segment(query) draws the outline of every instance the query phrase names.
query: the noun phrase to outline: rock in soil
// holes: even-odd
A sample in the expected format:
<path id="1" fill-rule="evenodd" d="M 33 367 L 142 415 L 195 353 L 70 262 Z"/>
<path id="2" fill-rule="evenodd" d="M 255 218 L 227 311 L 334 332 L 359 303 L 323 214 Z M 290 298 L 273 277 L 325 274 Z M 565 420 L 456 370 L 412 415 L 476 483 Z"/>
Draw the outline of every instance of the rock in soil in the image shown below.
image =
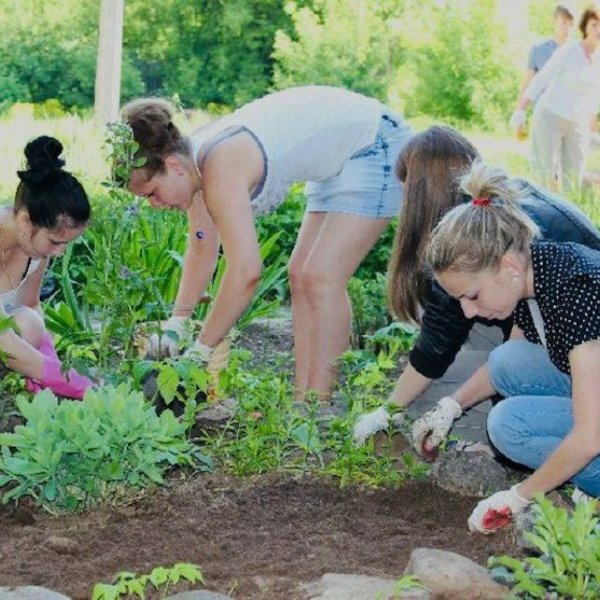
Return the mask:
<path id="1" fill-rule="evenodd" d="M 36 586 L 23 586 L 14 588 L 4 587 L 0 587 L 0 600 L 70 600 L 69 597 L 45 588 Z"/>
<path id="2" fill-rule="evenodd" d="M 194 590 L 180 593 L 168 597 L 164 600 L 231 600 L 231 596 L 226 596 L 221 594 L 205 590 Z"/>
<path id="3" fill-rule="evenodd" d="M 390 600 L 398 597 L 394 589 L 396 584 L 396 580 L 353 574 L 347 574 L 327 573 L 319 580 L 301 587 L 301 591 L 305 594 L 308 600 Z M 409 600 L 428 600 L 431 596 L 427 590 L 422 589 L 403 592 L 401 598 Z"/>
<path id="4" fill-rule="evenodd" d="M 499 463 L 483 452 L 455 451 L 451 450 L 440 454 L 432 469 L 432 475 L 437 485 L 446 490 L 466 496 L 486 497 L 498 491 L 510 488 L 511 484 L 507 472 Z"/>
<path id="5" fill-rule="evenodd" d="M 405 575 L 413 575 L 419 578 L 422 584 L 431 591 L 433 598 L 438 598 L 446 600 L 502 600 L 507 597 L 510 591 L 507 587 L 500 585 L 493 580 L 486 569 L 467 558 L 456 553 L 430 548 L 419 548 L 413 551 L 405 571 Z"/>
<path id="6" fill-rule="evenodd" d="M 45 545 L 51 549 L 55 552 L 59 554 L 76 554 L 79 549 L 79 545 L 76 541 L 69 538 L 57 536 L 51 536 L 46 539 Z"/>

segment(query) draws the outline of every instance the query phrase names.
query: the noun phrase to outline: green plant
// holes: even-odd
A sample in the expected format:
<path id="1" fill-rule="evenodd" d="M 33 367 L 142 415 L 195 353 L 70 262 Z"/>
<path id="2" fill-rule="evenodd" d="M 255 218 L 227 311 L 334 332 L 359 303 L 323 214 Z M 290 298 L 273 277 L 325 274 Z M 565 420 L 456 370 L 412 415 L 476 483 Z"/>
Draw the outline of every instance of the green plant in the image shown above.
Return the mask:
<path id="1" fill-rule="evenodd" d="M 163 475 L 169 467 L 176 465 L 207 469 L 212 465 L 210 459 L 192 446 L 185 436 L 185 425 L 179 422 L 169 410 L 159 416 L 139 392 L 131 392 L 127 386 L 121 385 L 115 388 L 108 386 L 88 392 L 83 401 L 64 401 L 59 404 L 55 396 L 45 389 L 30 401 L 22 395 L 15 402 L 27 424 L 16 427 L 14 433 L 0 434 L 0 487 L 12 485 L 2 496 L 3 503 L 29 496 L 48 511 L 77 510 L 103 499 L 125 499 L 149 485 L 164 483 Z"/>
<path id="2" fill-rule="evenodd" d="M 162 567 L 156 567 L 148 575 L 139 575 L 129 572 L 121 572 L 116 574 L 116 584 L 107 584 L 99 583 L 94 586 L 92 594 L 92 600 L 117 600 L 123 596 L 136 596 L 140 598 L 145 598 L 145 591 L 149 583 L 157 590 L 161 587 L 160 599 L 166 598 L 170 587 L 184 580 L 194 583 L 199 582 L 205 584 L 203 574 L 198 566 L 190 563 L 177 563 L 170 568 Z"/>
<path id="3" fill-rule="evenodd" d="M 107 149 L 107 158 L 111 167 L 111 184 L 126 188 L 129 181 L 132 170 L 143 167 L 146 162 L 146 157 L 135 157 L 139 149 L 139 144 L 135 141 L 132 128 L 127 123 L 122 122 L 107 123 L 107 132 L 105 140 L 105 144 Z"/>
<path id="4" fill-rule="evenodd" d="M 520 598 L 548 598 L 550 594 L 562 599 L 592 600 L 600 597 L 600 530 L 596 502 L 583 502 L 576 505 L 571 515 L 563 508 L 554 506 L 551 501 L 539 496 L 534 507 L 537 513 L 533 532 L 527 533 L 526 537 L 540 552 L 542 556 L 528 557 L 520 560 L 508 556 L 494 557 L 490 559 L 490 567 L 504 567 L 510 572 L 514 583 L 513 593 Z"/>

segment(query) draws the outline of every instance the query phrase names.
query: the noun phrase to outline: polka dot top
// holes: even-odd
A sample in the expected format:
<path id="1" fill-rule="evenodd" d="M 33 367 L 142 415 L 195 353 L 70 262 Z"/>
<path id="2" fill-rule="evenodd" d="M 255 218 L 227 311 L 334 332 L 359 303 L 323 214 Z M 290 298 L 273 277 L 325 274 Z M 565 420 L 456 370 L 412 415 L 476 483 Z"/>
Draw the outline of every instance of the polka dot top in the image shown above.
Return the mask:
<path id="1" fill-rule="evenodd" d="M 531 247 L 532 265 L 534 282 L 534 296 L 539 306 L 544 326 L 547 348 L 552 361 L 561 371 L 570 375 L 569 353 L 575 347 L 588 341 L 600 339 L 600 252 L 575 243 L 534 242 Z M 515 312 L 515 324 L 523 330 L 527 340 L 538 344 L 542 343 L 535 327 L 533 319 L 526 300 L 520 300 Z"/>

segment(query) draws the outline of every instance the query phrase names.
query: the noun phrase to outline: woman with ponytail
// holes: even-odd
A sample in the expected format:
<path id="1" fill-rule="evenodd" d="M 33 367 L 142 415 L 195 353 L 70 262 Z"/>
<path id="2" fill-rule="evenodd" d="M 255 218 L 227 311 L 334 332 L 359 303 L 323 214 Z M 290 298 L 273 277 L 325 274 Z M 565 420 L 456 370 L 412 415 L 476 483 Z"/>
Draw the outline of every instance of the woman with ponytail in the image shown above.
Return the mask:
<path id="1" fill-rule="evenodd" d="M 63 148 L 60 142 L 53 137 L 41 136 L 28 143 L 25 149 L 26 167 L 17 172 L 20 182 L 17 189 L 13 208 L 0 209 L 0 316 L 5 321 L 0 336 L 0 349 L 3 361 L 8 368 L 27 376 L 27 389 L 34 392 L 47 388 L 62 396 L 80 399 L 93 382 L 72 369 L 64 374 L 50 334 L 45 328 L 39 298 L 44 272 L 50 258 L 62 254 L 66 246 L 83 232 L 90 218 L 90 205 L 85 190 L 74 176 L 63 169 L 64 161 L 60 158 Z"/>
<path id="2" fill-rule="evenodd" d="M 506 524 L 530 503 L 535 494 L 547 492 L 570 480 L 586 494 L 600 497 L 600 371 L 597 367 L 600 362 L 600 252 L 579 244 L 541 241 L 539 228 L 519 207 L 499 182 L 497 170 L 476 163 L 462 181 L 462 189 L 472 199 L 449 212 L 434 229 L 426 254 L 426 265 L 444 291 L 458 302 L 466 318 L 505 319 L 514 314 L 514 323 L 509 341 L 494 350 L 471 390 L 473 403 L 497 393 L 506 398 L 490 411 L 487 426 L 491 441 L 501 454 L 534 470 L 527 479 L 480 502 L 469 519 L 470 530 L 489 533 Z"/>
<path id="3" fill-rule="evenodd" d="M 484 424 L 492 402 L 479 403 L 474 410 L 465 410 L 473 404 L 470 388 L 478 369 L 486 362 L 489 351 L 506 339 L 512 327 L 512 319 L 465 317 L 458 302 L 438 286 L 425 266 L 425 252 L 432 229 L 449 210 L 473 199 L 472 194 L 460 186 L 460 179 L 480 157 L 477 149 L 459 132 L 449 127 L 435 126 L 413 136 L 401 153 L 395 169 L 404 187 L 404 198 L 389 267 L 388 298 L 393 314 L 401 320 L 418 324 L 420 330 L 406 367 L 400 376 L 390 399 L 389 408 L 406 408 L 409 417 L 417 419 L 413 430 L 417 450 L 423 453 L 422 442 L 430 436 L 425 451 L 440 444 L 450 432 L 469 442 L 488 442 Z M 544 239 L 576 242 L 600 250 L 600 233 L 585 215 L 572 204 L 526 181 L 510 178 L 502 170 L 488 168 L 488 193 L 513 200 L 538 226 Z M 354 430 L 356 444 L 361 444 L 376 431 L 387 428 L 390 422 L 390 409 L 382 407 L 359 417 Z M 459 352 L 466 342 L 477 350 Z M 434 411 L 441 402 L 445 409 Z"/>

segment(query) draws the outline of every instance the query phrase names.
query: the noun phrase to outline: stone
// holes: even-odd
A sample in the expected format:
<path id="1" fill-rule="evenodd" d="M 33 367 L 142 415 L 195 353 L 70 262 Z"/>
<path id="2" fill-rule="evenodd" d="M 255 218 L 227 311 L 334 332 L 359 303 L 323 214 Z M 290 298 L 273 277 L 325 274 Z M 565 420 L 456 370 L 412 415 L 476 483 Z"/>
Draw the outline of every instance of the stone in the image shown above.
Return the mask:
<path id="1" fill-rule="evenodd" d="M 196 425 L 202 429 L 214 429 L 222 427 L 227 424 L 227 422 L 233 418 L 238 407 L 238 403 L 236 399 L 232 398 L 227 398 L 214 403 L 199 411 L 196 416 Z"/>
<path id="2" fill-rule="evenodd" d="M 487 497 L 495 492 L 510 488 L 511 484 L 506 470 L 496 461 L 484 452 L 456 451 L 450 450 L 440 454 L 432 469 L 432 476 L 437 485 L 445 490 L 465 496 Z"/>
<path id="3" fill-rule="evenodd" d="M 7 587 L 0 587 L 0 600 L 70 600 L 69 597 L 54 591 L 42 587 L 34 586 L 20 586 L 15 588 Z"/>
<path id="4" fill-rule="evenodd" d="M 80 547 L 77 541 L 73 540 L 69 538 L 57 536 L 51 536 L 46 539 L 45 545 L 49 548 L 55 552 L 59 554 L 75 554 L 79 551 Z"/>
<path id="5" fill-rule="evenodd" d="M 231 597 L 219 593 L 213 592 L 206 590 L 193 590 L 179 593 L 168 597 L 164 600 L 231 600 Z"/>
<path id="6" fill-rule="evenodd" d="M 397 580 L 353 574 L 346 574 L 328 573 L 322 576 L 320 580 L 301 586 L 300 593 L 310 600 L 390 600 L 398 597 L 395 588 Z M 401 596 L 403 600 L 430 600 L 431 596 L 426 588 L 403 591 Z"/>
<path id="7" fill-rule="evenodd" d="M 417 548 L 412 553 L 405 571 L 405 575 L 415 575 L 425 587 L 431 591 L 432 597 L 437 600 L 502 600 L 509 595 L 510 589 L 494 581 L 486 569 L 467 558 L 449 551 L 427 548 Z"/>

